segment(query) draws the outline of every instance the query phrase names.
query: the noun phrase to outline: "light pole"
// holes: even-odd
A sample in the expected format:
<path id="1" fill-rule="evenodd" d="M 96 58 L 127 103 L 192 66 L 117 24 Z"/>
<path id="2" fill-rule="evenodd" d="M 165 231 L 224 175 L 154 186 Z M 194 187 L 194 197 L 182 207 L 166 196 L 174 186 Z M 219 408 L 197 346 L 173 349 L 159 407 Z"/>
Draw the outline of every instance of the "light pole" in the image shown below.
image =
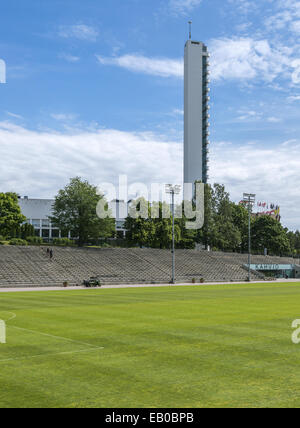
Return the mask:
<path id="1" fill-rule="evenodd" d="M 175 285 L 175 194 L 180 194 L 181 190 L 181 186 L 177 185 L 174 186 L 170 184 L 166 184 L 166 193 L 171 194 L 172 198 L 172 278 L 171 283 Z"/>
<path id="2" fill-rule="evenodd" d="M 256 195 L 252 194 L 244 193 L 243 198 L 244 203 L 248 206 L 248 216 L 249 214 L 248 223 L 248 277 L 249 283 L 251 280 L 251 217 L 252 207 L 255 203 L 255 199 Z"/>

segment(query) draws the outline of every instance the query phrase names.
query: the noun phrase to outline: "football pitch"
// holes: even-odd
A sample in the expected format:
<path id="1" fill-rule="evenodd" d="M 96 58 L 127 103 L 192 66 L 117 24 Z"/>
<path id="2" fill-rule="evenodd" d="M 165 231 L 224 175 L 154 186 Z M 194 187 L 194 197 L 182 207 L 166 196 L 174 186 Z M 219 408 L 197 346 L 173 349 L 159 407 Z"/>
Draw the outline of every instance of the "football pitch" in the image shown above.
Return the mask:
<path id="1" fill-rule="evenodd" d="M 111 408 L 150 407 L 300 407 L 300 346 L 292 342 L 292 322 L 300 317 L 300 283 L 261 284 L 113 289 L 4 293 L 0 295 L 0 319 L 5 320 L 7 329 L 7 344 L 0 344 L 0 407 L 107 407 Z"/>

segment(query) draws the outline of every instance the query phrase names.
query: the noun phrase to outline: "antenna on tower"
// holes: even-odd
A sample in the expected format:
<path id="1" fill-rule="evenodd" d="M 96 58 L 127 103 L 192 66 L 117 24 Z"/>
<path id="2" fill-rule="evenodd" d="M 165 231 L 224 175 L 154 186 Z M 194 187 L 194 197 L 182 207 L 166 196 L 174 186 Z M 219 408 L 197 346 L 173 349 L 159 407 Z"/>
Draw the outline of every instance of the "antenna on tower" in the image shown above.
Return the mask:
<path id="1" fill-rule="evenodd" d="M 187 22 L 189 23 L 189 40 L 193 39 L 192 38 L 192 21 Z"/>

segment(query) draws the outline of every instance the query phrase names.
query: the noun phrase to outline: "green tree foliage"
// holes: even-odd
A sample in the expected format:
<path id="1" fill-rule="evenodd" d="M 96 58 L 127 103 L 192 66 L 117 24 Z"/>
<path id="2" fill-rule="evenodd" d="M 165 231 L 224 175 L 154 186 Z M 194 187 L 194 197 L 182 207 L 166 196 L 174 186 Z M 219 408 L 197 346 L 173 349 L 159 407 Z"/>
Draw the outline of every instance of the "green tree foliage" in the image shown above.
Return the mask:
<path id="1" fill-rule="evenodd" d="M 13 193 L 0 193 L 0 235 L 7 237 L 11 237 L 12 238 L 17 237 L 16 234 L 19 229 L 21 224 L 26 221 L 26 217 L 22 215 L 20 207 L 18 203 L 18 198 L 17 194 Z"/>
<path id="2" fill-rule="evenodd" d="M 127 232 L 126 237 L 128 241 L 131 245 L 139 245 L 140 247 L 147 246 L 151 246 L 154 240 L 155 233 L 155 229 L 153 221 L 151 221 L 151 210 L 150 203 L 143 198 L 139 198 L 135 201 L 132 201 L 129 210 L 129 214 L 125 221 L 125 228 Z"/>
<path id="3" fill-rule="evenodd" d="M 27 223 L 25 224 L 23 224 L 20 228 L 20 238 L 24 240 L 25 240 L 29 237 L 34 237 L 35 235 L 35 230 L 33 226 Z"/>
<path id="4" fill-rule="evenodd" d="M 157 248 L 166 249 L 171 248 L 172 242 L 172 216 L 169 204 L 160 202 L 156 204 L 157 208 L 156 212 L 157 218 L 153 219 L 154 227 L 155 231 L 154 235 L 154 239 L 152 245 Z M 175 238 L 175 244 L 179 243 L 181 239 L 181 230 L 179 222 L 175 220 L 174 234 Z"/>
<path id="5" fill-rule="evenodd" d="M 210 247 L 216 250 L 231 252 L 241 252 L 246 253 L 248 249 L 248 225 L 249 217 L 248 210 L 244 206 L 233 203 L 224 185 L 216 184 L 212 186 L 206 184 L 204 194 L 205 206 L 204 227 L 199 230 L 190 230 L 186 228 L 187 219 L 184 215 L 183 204 L 177 207 L 175 223 L 176 225 L 175 232 L 177 248 L 194 248 L 196 243 L 200 243 L 206 248 Z M 158 216 L 154 218 L 150 203 L 142 199 L 135 202 L 137 207 L 141 201 L 146 208 L 148 219 L 127 217 L 125 227 L 128 231 L 127 237 L 129 244 L 158 248 L 170 248 L 172 240 L 172 219 L 164 219 L 161 212 L 168 208 L 166 204 L 156 203 Z M 274 219 L 268 216 L 261 216 L 257 217 L 251 216 L 252 252 L 263 254 L 265 247 L 272 255 L 300 255 L 300 232 L 290 232 Z M 195 200 L 192 206 L 195 210 Z"/>
<path id="6" fill-rule="evenodd" d="M 131 245 L 136 245 L 163 249 L 171 247 L 172 241 L 172 218 L 170 214 L 170 209 L 168 204 L 159 202 L 152 205 L 142 197 L 137 200 L 133 201 L 129 209 L 129 215 L 125 222 L 125 229 L 128 231 L 126 236 L 128 241 Z M 175 229 L 175 243 L 179 243 L 181 239 L 181 232 L 180 225 L 176 220 Z"/>
<path id="7" fill-rule="evenodd" d="M 239 232 L 241 237 L 240 241 L 240 245 L 237 249 L 242 251 L 240 252 L 247 252 L 248 250 L 248 245 L 249 223 L 249 214 L 247 208 L 246 208 L 242 205 L 237 205 L 233 203 L 231 203 L 232 215 L 232 220 L 235 227 Z M 251 219 L 251 225 L 254 222 L 252 218 Z"/>
<path id="8" fill-rule="evenodd" d="M 204 223 L 203 228 L 196 232 L 196 243 L 202 243 L 207 250 L 210 245 L 216 232 L 215 228 L 213 212 L 212 201 L 212 190 L 211 185 L 205 184 L 204 191 Z"/>
<path id="9" fill-rule="evenodd" d="M 183 214 L 182 213 L 182 218 L 179 217 L 175 219 L 175 235 L 176 239 L 175 240 L 177 248 L 188 249 L 193 249 L 195 248 L 195 244 L 197 241 L 197 230 L 187 229 L 185 223 L 189 221 L 184 214 L 182 207 L 180 205 L 180 209 Z M 176 233 L 176 226 L 179 229 Z"/>
<path id="10" fill-rule="evenodd" d="M 287 233 L 287 234 L 290 244 L 293 256 L 299 257 L 300 255 L 300 231 L 298 230 L 295 232 L 291 231 Z"/>
<path id="11" fill-rule="evenodd" d="M 234 221 L 234 209 L 228 193 L 223 185 L 215 184 L 212 189 L 211 197 L 212 220 L 210 238 L 211 246 L 223 251 L 237 251 L 240 247 L 242 240 L 241 232 Z"/>
<path id="12" fill-rule="evenodd" d="M 267 248 L 269 253 L 275 255 L 287 255 L 291 254 L 291 249 L 290 242 L 288 238 L 287 231 L 278 221 L 269 216 L 258 216 L 255 220 L 252 226 L 252 248 L 254 252 L 259 253 L 263 253 L 265 247 Z"/>
<path id="13" fill-rule="evenodd" d="M 78 237 L 78 246 L 82 246 L 91 239 L 103 238 L 112 236 L 115 230 L 115 220 L 110 218 L 100 219 L 97 215 L 96 208 L 100 200 L 103 200 L 103 196 L 99 196 L 96 187 L 78 177 L 71 179 L 69 184 L 63 189 L 59 191 L 58 195 L 56 196 L 53 208 L 53 215 L 51 219 L 52 224 L 62 230 L 66 230 L 70 231 L 73 237 Z"/>

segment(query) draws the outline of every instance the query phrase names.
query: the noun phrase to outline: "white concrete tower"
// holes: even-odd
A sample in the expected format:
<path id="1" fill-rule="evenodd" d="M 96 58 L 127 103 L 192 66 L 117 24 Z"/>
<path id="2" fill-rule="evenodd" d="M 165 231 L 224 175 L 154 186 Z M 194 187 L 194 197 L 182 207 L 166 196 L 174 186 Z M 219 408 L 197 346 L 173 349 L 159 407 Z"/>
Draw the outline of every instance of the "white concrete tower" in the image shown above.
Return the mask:
<path id="1" fill-rule="evenodd" d="M 209 54 L 205 45 L 201 42 L 188 40 L 185 46 L 184 65 L 184 183 L 193 183 L 200 180 L 204 183 L 207 183 L 208 177 L 208 156 L 209 134 L 209 99 L 210 101 L 209 92 Z"/>

